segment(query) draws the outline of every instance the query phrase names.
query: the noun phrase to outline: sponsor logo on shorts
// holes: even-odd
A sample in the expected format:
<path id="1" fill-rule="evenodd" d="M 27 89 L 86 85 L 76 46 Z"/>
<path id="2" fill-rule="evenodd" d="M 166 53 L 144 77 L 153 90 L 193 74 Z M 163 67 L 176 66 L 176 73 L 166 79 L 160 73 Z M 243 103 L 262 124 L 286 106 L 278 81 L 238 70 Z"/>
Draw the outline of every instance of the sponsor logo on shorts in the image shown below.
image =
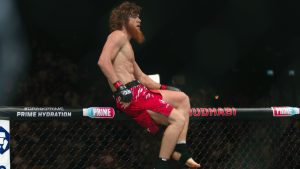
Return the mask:
<path id="1" fill-rule="evenodd" d="M 192 108 L 190 112 L 190 116 L 200 117 L 198 116 L 205 117 L 210 117 L 227 116 L 232 116 L 232 117 L 236 116 L 236 110 L 233 106 L 232 108 L 227 107 L 225 108 Z"/>
<path id="2" fill-rule="evenodd" d="M 299 108 L 293 107 L 272 107 L 273 112 L 273 116 L 276 117 L 284 117 L 293 116 L 299 114 Z"/>

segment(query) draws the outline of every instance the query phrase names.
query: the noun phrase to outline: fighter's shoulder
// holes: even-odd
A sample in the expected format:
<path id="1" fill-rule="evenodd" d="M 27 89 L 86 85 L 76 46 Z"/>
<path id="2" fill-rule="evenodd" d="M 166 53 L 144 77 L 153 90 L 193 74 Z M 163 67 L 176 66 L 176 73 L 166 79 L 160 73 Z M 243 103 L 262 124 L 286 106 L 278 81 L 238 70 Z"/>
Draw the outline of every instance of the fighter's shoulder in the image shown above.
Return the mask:
<path id="1" fill-rule="evenodd" d="M 112 32 L 108 35 L 107 39 L 111 41 L 117 42 L 118 43 L 122 43 L 126 42 L 126 36 L 124 32 L 117 30 L 116 30 Z"/>

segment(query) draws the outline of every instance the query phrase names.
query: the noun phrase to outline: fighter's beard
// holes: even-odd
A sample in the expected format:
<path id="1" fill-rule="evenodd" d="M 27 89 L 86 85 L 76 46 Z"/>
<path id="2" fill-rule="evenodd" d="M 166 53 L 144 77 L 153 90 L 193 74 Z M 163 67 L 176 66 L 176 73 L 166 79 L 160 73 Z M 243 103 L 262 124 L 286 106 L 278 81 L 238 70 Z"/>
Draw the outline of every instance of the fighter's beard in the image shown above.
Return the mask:
<path id="1" fill-rule="evenodd" d="M 142 44 L 145 40 L 144 33 L 143 35 L 142 31 L 131 25 L 127 25 L 127 30 L 129 34 L 130 34 L 133 39 L 137 41 L 137 43 Z"/>

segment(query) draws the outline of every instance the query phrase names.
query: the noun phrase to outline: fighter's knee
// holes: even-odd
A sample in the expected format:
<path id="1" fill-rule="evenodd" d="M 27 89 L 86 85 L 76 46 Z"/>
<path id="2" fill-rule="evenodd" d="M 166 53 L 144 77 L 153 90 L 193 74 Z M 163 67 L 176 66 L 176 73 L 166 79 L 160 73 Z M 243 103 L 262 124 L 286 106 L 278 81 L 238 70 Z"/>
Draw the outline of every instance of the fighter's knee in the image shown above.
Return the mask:
<path id="1" fill-rule="evenodd" d="M 182 98 L 182 103 L 185 107 L 185 108 L 189 110 L 190 108 L 190 100 L 188 95 L 184 93 L 182 94 L 183 100 Z"/>
<path id="2" fill-rule="evenodd" d="M 178 96 L 178 100 L 181 102 L 179 103 L 184 103 L 189 102 L 189 98 L 188 95 L 183 92 L 179 92 L 181 93 L 178 93 L 177 98 Z"/>
<path id="3" fill-rule="evenodd" d="M 179 116 L 177 120 L 176 118 L 176 123 L 179 127 L 183 127 L 185 123 L 186 119 L 184 116 Z"/>
<path id="4" fill-rule="evenodd" d="M 171 123 L 174 124 L 179 127 L 183 127 L 185 123 L 186 119 L 186 118 L 183 114 L 175 112 L 174 113 L 171 119 Z"/>
<path id="5" fill-rule="evenodd" d="M 190 100 L 189 96 L 185 94 L 185 101 L 188 106 L 190 106 Z"/>

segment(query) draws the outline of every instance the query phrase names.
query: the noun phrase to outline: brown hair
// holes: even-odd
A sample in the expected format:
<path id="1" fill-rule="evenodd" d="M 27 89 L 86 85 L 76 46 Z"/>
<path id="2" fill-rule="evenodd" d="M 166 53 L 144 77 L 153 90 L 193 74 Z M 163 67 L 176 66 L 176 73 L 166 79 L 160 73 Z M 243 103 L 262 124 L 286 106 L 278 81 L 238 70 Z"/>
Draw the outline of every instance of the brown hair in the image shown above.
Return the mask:
<path id="1" fill-rule="evenodd" d="M 124 25 L 128 22 L 128 18 L 131 16 L 136 16 L 140 14 L 141 9 L 142 8 L 134 3 L 133 3 L 126 1 L 121 4 L 113 9 L 110 16 L 109 20 L 109 24 L 111 31 L 120 30 L 121 30 L 123 25 Z"/>

